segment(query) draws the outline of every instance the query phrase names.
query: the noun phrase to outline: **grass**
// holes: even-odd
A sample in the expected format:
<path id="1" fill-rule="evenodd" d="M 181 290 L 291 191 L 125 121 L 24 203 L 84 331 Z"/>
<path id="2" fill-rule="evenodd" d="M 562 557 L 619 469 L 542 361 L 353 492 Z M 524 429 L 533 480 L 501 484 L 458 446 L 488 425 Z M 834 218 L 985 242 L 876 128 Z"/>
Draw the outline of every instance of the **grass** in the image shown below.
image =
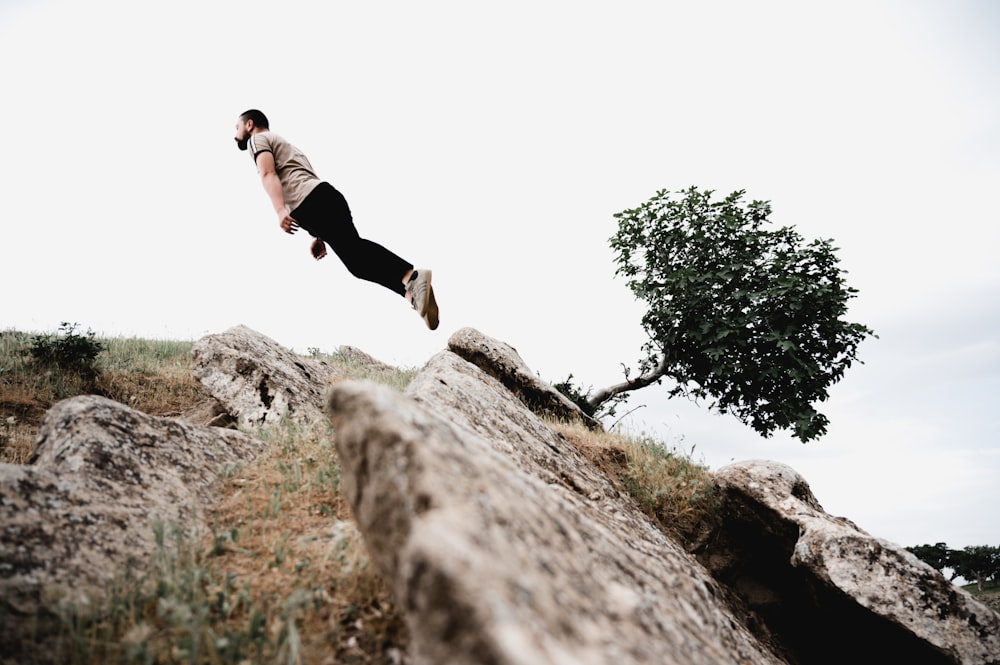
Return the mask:
<path id="1" fill-rule="evenodd" d="M 116 400 L 152 415 L 177 416 L 203 397 L 199 387 L 191 372 L 191 342 L 148 340 L 132 338 L 111 338 L 99 340 L 104 348 L 94 363 L 95 373 L 33 362 L 31 351 L 34 334 L 15 331 L 0 331 L 0 462 L 26 463 L 32 455 L 35 435 L 45 413 L 56 401 L 79 394 L 97 394 Z"/>
<path id="2" fill-rule="evenodd" d="M 156 528 L 156 551 L 142 573 L 123 569 L 105 598 L 88 608 L 62 607 L 62 632 L 55 644 L 61 662 L 77 665 L 99 663 L 392 663 L 406 648 L 407 636 L 402 614 L 370 560 L 340 489 L 341 472 L 331 431 L 325 423 L 308 425 L 285 422 L 253 433 L 270 445 L 253 463 L 227 468 L 220 477 L 220 494 L 203 537 L 188 539 L 168 524 Z M 30 459 L 35 435 L 43 413 L 56 400 L 84 392 L 96 392 L 153 415 L 178 415 L 204 398 L 192 374 L 191 343 L 130 339 L 99 339 L 103 349 L 96 359 L 96 375 L 82 376 L 66 370 L 38 367 L 30 358 L 31 334 L 0 331 L 0 461 L 22 463 Z M 581 426 L 551 424 L 636 498 L 640 506 L 669 532 L 688 540 L 710 517 L 714 499 L 707 470 L 650 438 L 591 432 Z M 417 372 L 373 365 L 354 354 L 324 354 L 312 348 L 309 354 L 354 378 L 370 379 L 402 391 Z"/>
<path id="3" fill-rule="evenodd" d="M 634 498 L 641 509 L 663 529 L 685 545 L 693 545 L 707 529 L 715 525 L 719 503 L 708 467 L 694 461 L 690 455 L 645 434 L 592 432 L 580 424 L 552 423 L 553 427 L 575 445 L 589 460 L 615 480 L 621 489 Z"/>
<path id="4" fill-rule="evenodd" d="M 984 581 L 982 590 L 980 590 L 977 583 L 963 585 L 962 588 L 978 600 L 1000 614 L 1000 580 L 994 579 Z"/>
<path id="5" fill-rule="evenodd" d="M 127 570 L 100 606 L 83 612 L 73 607 L 64 610 L 59 660 L 68 664 L 125 663 L 390 663 L 393 651 L 405 649 L 406 633 L 401 614 L 370 560 L 340 492 L 340 470 L 329 429 L 284 423 L 258 434 L 272 445 L 252 464 L 225 470 L 221 495 L 203 539 L 186 541 L 179 531 L 162 526 L 156 530 L 157 548 L 147 572 L 139 577 Z"/>

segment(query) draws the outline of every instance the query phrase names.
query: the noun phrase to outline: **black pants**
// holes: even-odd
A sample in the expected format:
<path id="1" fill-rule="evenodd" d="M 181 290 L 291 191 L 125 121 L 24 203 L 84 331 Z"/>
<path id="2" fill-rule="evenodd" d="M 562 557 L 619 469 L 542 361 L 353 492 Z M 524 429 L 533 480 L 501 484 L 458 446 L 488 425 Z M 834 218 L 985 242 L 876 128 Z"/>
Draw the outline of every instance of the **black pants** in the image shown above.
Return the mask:
<path id="1" fill-rule="evenodd" d="M 401 295 L 405 295 L 405 288 L 402 282 L 403 275 L 414 266 L 376 242 L 359 237 L 347 202 L 342 194 L 327 182 L 322 182 L 313 189 L 297 208 L 290 213 L 303 229 L 326 242 L 355 277 L 379 284 Z"/>

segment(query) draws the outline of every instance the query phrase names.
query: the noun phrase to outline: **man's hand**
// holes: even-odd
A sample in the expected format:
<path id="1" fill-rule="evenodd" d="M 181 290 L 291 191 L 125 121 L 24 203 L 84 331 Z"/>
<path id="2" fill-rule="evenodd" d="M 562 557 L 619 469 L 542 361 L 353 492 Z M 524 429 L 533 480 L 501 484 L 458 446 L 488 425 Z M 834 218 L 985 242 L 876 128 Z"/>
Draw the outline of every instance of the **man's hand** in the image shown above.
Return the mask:
<path id="1" fill-rule="evenodd" d="M 311 246 L 311 254 L 316 260 L 320 260 L 326 256 L 327 252 L 326 246 L 323 240 L 315 238 Z"/>
<path id="2" fill-rule="evenodd" d="M 270 199 L 278 217 L 280 228 L 288 234 L 293 234 L 300 228 L 295 219 L 290 216 L 285 205 L 280 181 L 276 173 L 273 153 L 266 151 L 256 155 L 256 163 L 264 189 Z"/>
<path id="3" fill-rule="evenodd" d="M 279 225 L 282 230 L 289 234 L 293 234 L 300 228 L 297 222 L 286 212 L 278 213 L 279 219 Z"/>

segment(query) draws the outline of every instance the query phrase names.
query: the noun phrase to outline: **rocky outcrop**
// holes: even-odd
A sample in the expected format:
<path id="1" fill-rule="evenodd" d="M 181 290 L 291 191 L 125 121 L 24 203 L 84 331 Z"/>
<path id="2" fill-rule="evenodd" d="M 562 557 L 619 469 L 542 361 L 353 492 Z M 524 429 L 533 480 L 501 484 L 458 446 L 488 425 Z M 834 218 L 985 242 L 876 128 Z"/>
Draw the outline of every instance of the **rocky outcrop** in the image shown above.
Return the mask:
<path id="1" fill-rule="evenodd" d="M 212 499 L 218 473 L 228 465 L 250 461 L 263 444 L 237 431 L 193 426 L 181 420 L 149 416 L 106 398 L 87 396 L 60 401 L 48 411 L 40 429 L 32 465 L 0 464 L 0 599 L 6 656 L 29 636 L 35 642 L 54 628 L 52 608 L 61 598 L 83 605 L 95 594 L 99 596 L 129 564 L 141 570 L 155 546 L 154 525 L 160 524 L 194 530 L 203 524 L 202 507 Z"/>
<path id="2" fill-rule="evenodd" d="M 448 351 L 432 357 L 404 396 L 376 384 L 345 382 L 331 388 L 330 407 L 344 474 L 344 487 L 370 551 L 407 611 L 414 662 L 460 664 L 635 663 L 666 662 L 683 664 L 782 662 L 747 631 L 720 599 L 723 593 L 703 568 L 653 524 L 578 453 L 522 405 L 503 385 Z"/>
<path id="3" fill-rule="evenodd" d="M 225 406 L 241 427 L 251 428 L 274 424 L 284 418 L 298 423 L 322 419 L 324 389 L 337 373 L 327 364 L 297 355 L 269 338 L 241 324 L 220 334 L 204 336 L 193 345 L 194 374 L 209 394 Z"/>
<path id="4" fill-rule="evenodd" d="M 472 328 L 462 328 L 452 335 L 448 342 L 448 349 L 496 379 L 519 398 L 533 412 L 569 422 L 579 422 L 594 430 L 604 430 L 598 421 L 587 415 L 574 403 L 549 384 L 539 379 L 522 360 L 516 349 L 505 343 L 487 336 Z"/>
<path id="5" fill-rule="evenodd" d="M 902 548 L 864 532 L 848 520 L 828 515 L 813 495 L 805 479 L 787 465 L 764 461 L 747 461 L 723 467 L 714 476 L 723 498 L 724 523 L 718 537 L 700 555 L 718 579 L 737 591 L 773 631 L 780 633 L 799 663 L 882 663 L 886 662 L 987 664 L 1000 662 L 1000 616 L 948 582 L 941 574 Z"/>
<path id="6" fill-rule="evenodd" d="M 329 409 L 342 459 L 345 491 L 372 554 L 406 610 L 416 663 L 738 663 L 814 664 L 907 662 L 979 665 L 999 662 L 997 616 L 901 548 L 869 536 L 845 519 L 827 516 L 804 480 L 788 467 L 758 463 L 732 466 L 718 473 L 724 527 L 701 540 L 695 559 L 651 524 L 617 488 L 529 409 L 539 403 L 495 376 L 531 375 L 504 346 L 466 328 L 449 342 L 449 349 L 464 348 L 463 357 L 449 350 L 432 357 L 402 396 L 375 384 L 345 382 L 330 389 Z M 468 352 L 485 346 L 500 353 Z M 493 357 L 500 366 L 483 370 Z"/>
<path id="7" fill-rule="evenodd" d="M 407 614 L 413 664 L 530 664 L 729 663 L 807 665 L 841 663 L 1000 664 L 1000 618 L 901 548 L 871 536 L 845 519 L 827 515 L 802 477 L 785 465 L 758 461 L 730 465 L 715 474 L 721 502 L 720 527 L 701 538 L 691 554 L 650 521 L 618 486 L 545 422 L 549 416 L 594 426 L 566 399 L 534 377 L 513 348 L 470 329 L 461 330 L 420 370 L 403 395 L 375 382 L 343 381 L 330 366 L 294 354 L 242 325 L 195 344 L 195 373 L 213 396 L 182 419 L 154 418 L 97 396 L 69 399 L 51 408 L 41 429 L 36 457 L 30 465 L 0 465 L 0 659 L 22 660 L 18 648 L 41 641 L 54 624 L 51 609 L 60 597 L 83 604 L 131 564 L 141 568 L 155 547 L 154 524 L 172 524 L 195 530 L 202 524 L 202 507 L 212 500 L 219 469 L 251 460 L 264 444 L 237 431 L 195 426 L 192 422 L 226 422 L 226 414 L 249 427 L 321 417 L 324 403 L 334 426 L 344 489 L 371 555 Z M 342 358 L 378 377 L 393 370 L 358 350 L 342 347 Z"/>

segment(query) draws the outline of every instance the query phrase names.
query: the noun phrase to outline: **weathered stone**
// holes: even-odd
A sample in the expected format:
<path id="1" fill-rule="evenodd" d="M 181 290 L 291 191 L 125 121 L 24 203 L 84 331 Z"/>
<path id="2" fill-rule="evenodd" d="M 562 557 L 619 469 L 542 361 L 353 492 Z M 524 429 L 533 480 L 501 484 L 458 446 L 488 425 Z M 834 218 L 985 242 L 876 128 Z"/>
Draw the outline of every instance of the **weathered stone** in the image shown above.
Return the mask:
<path id="1" fill-rule="evenodd" d="M 569 422 L 579 422 L 594 430 L 604 430 L 598 421 L 587 415 L 575 404 L 556 389 L 533 374 L 513 346 L 487 336 L 472 328 L 465 327 L 455 332 L 448 341 L 448 349 L 497 379 L 535 413 L 552 417 Z"/>
<path id="2" fill-rule="evenodd" d="M 213 397 L 209 397 L 200 401 L 180 414 L 180 418 L 192 424 L 197 425 L 215 427 L 236 428 L 238 422 L 228 411 L 223 404 Z"/>
<path id="3" fill-rule="evenodd" d="M 620 494 L 608 476 L 592 466 L 576 448 L 548 426 L 499 381 L 473 364 L 450 352 L 443 352 L 435 355 L 410 383 L 406 393 L 450 422 L 470 429 L 508 457 L 524 471 L 549 484 L 560 484 L 586 498 L 619 498 Z M 470 417 L 470 409 L 475 409 L 475 417 Z"/>
<path id="4" fill-rule="evenodd" d="M 786 465 L 763 461 L 747 461 L 723 467 L 714 476 L 724 498 L 724 540 L 716 540 L 716 550 L 701 553 L 721 581 L 737 589 L 775 631 L 785 636 L 787 645 L 802 663 L 882 663 L 886 662 L 955 663 L 981 665 L 1000 663 L 1000 617 L 901 547 L 869 535 L 848 520 L 828 515 L 813 495 L 805 479 Z"/>
<path id="5" fill-rule="evenodd" d="M 176 419 L 152 417 L 105 398 L 88 395 L 61 401 L 48 410 L 39 432 L 33 465 L 0 464 L 0 611 L 7 654 L 27 639 L 37 642 L 52 628 L 52 608 L 59 599 L 85 604 L 92 595 L 101 595 L 129 563 L 141 570 L 154 546 L 154 523 L 197 529 L 202 523 L 202 506 L 212 499 L 219 471 L 227 466 L 250 460 L 263 444 L 237 431 L 195 426 Z"/>
<path id="6" fill-rule="evenodd" d="M 375 358 L 369 354 L 355 347 L 346 345 L 343 345 L 338 348 L 338 353 L 346 360 L 357 365 L 368 368 L 377 372 L 384 372 L 397 371 L 395 368 Z"/>
<path id="7" fill-rule="evenodd" d="M 243 427 L 250 428 L 273 424 L 286 417 L 295 422 L 321 419 L 323 411 L 323 393 L 326 386 L 338 374 L 329 365 L 297 355 L 256 331 L 242 325 L 231 328 L 223 333 L 205 336 L 193 345 L 194 375 L 212 396 L 221 402 Z"/>
<path id="8" fill-rule="evenodd" d="M 406 609 L 414 662 L 459 664 L 637 663 L 666 662 L 679 664 L 783 662 L 754 639 L 720 599 L 724 595 L 702 567 L 651 523 L 634 505 L 495 380 L 447 351 L 433 357 L 403 395 L 371 383 L 343 382 L 330 389 L 329 408 L 342 461 L 344 489 L 372 555 Z"/>

